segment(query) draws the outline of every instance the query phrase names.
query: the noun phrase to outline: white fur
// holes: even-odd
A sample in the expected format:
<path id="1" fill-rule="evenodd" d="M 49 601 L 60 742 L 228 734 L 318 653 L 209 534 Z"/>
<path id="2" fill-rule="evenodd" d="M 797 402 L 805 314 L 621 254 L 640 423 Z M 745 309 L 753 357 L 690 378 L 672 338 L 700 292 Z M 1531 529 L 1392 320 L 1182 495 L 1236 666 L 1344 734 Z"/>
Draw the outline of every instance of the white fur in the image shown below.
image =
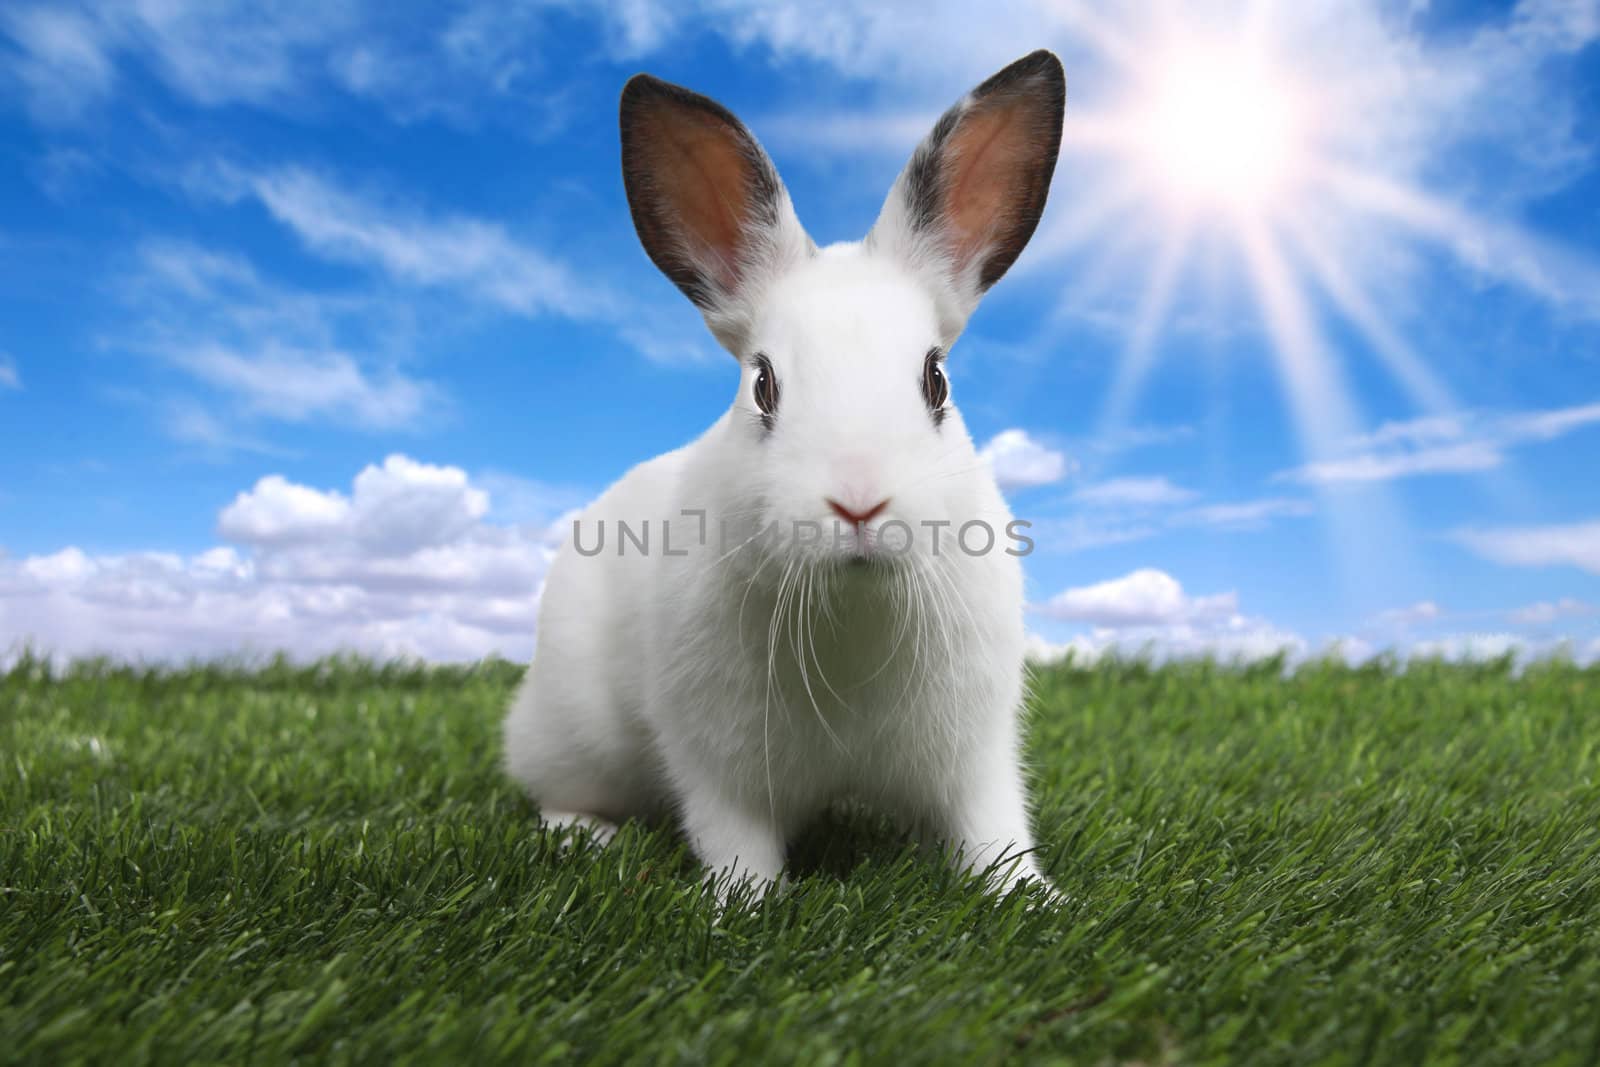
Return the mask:
<path id="1" fill-rule="evenodd" d="M 861 800 L 945 841 L 964 866 L 992 872 L 997 886 L 1038 877 L 1018 753 L 1024 646 L 1022 572 L 1005 534 L 1011 515 L 953 403 L 937 425 L 920 391 L 926 352 L 952 343 L 976 297 L 930 284 L 928 264 L 896 252 L 913 244 L 881 232 L 903 222 L 889 210 L 872 238 L 799 256 L 804 231 L 767 236 L 777 268 L 706 316 L 722 337 L 736 336 L 743 371 L 732 407 L 695 442 L 635 467 L 587 509 L 579 521 L 583 544 L 592 547 L 604 522 L 605 552 L 583 557 L 568 537 L 543 588 L 536 655 L 505 721 L 506 766 L 549 817 L 590 828 L 631 818 L 677 817 L 707 868 L 764 889 L 781 875 L 786 840 L 834 800 Z M 836 545 L 829 496 L 859 509 L 886 497 L 890 506 L 862 535 L 869 543 L 889 519 L 908 522 L 918 535 L 910 554 L 860 563 L 851 531 Z M 719 520 L 823 524 L 824 544 L 719 543 Z M 782 386 L 772 432 L 762 429 L 753 395 L 752 352 L 767 354 Z M 992 551 L 972 556 L 955 546 L 956 528 L 976 518 L 998 535 Z M 637 530 L 649 520 L 649 555 L 619 543 L 617 522 Z M 705 510 L 709 543 L 696 544 L 701 522 L 683 509 Z M 927 520 L 947 522 L 934 555 Z M 664 521 L 675 553 L 662 551 Z M 781 227 L 799 227 L 785 210 Z"/>

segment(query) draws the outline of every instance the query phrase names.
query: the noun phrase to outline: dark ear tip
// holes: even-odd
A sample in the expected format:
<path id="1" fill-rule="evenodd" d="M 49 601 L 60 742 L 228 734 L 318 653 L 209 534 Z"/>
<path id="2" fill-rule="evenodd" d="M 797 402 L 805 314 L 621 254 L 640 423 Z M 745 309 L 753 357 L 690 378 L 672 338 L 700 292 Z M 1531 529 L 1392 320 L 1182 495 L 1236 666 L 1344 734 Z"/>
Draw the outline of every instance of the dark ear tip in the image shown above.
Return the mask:
<path id="1" fill-rule="evenodd" d="M 1029 54 L 1025 59 L 1031 62 L 1035 62 L 1058 71 L 1064 71 L 1063 65 L 1060 59 L 1052 50 L 1045 48 L 1040 48 Z"/>
<path id="2" fill-rule="evenodd" d="M 1019 72 L 1059 76 L 1064 82 L 1064 68 L 1060 60 L 1052 50 L 1040 48 L 1030 53 L 1012 64 L 1012 68 L 1019 68 Z"/>
<path id="3" fill-rule="evenodd" d="M 1020 82 L 1044 82 L 1043 87 L 1051 96 L 1065 102 L 1065 74 L 1063 65 L 1058 57 L 1050 49 L 1038 49 L 1015 61 L 995 74 L 975 90 L 975 95 L 981 97 L 993 91 L 1006 89 Z"/>
<path id="4" fill-rule="evenodd" d="M 641 72 L 630 77 L 623 87 L 621 98 L 622 107 L 626 108 L 646 97 L 662 95 L 671 89 L 671 84 L 650 74 Z"/>

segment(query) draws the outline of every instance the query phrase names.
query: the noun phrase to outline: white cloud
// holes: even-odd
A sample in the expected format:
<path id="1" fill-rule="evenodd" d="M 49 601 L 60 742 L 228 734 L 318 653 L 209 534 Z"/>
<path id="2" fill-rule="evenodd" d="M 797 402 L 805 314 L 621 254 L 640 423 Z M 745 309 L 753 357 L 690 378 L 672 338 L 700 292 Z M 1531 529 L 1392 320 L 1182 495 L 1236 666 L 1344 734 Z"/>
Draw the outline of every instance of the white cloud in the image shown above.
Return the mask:
<path id="1" fill-rule="evenodd" d="M 521 658 L 531 651 L 539 589 L 556 541 L 545 528 L 488 523 L 489 495 L 458 468 L 425 464 L 397 455 L 359 472 L 348 493 L 297 484 L 279 475 L 266 476 L 221 512 L 218 532 L 232 542 L 192 556 L 153 552 L 93 556 L 75 547 L 14 560 L 0 555 L 0 647 L 28 642 L 47 654 L 72 656 L 96 653 L 165 659 L 287 651 L 302 658 L 342 650 L 446 660 L 474 659 L 493 652 Z"/>
<path id="2" fill-rule="evenodd" d="M 1469 529 L 1456 532 L 1454 538 L 1477 554 L 1497 563 L 1516 566 L 1574 566 L 1593 574 L 1600 574 L 1600 519 L 1575 523 L 1488 529 Z"/>
<path id="3" fill-rule="evenodd" d="M 1235 616 L 1214 625 L 1181 624 L 1132 628 L 1098 628 L 1056 643 L 1036 634 L 1029 634 L 1026 657 L 1034 663 L 1054 663 L 1070 655 L 1075 662 L 1092 664 L 1108 656 L 1148 658 L 1155 661 L 1213 658 L 1225 662 L 1253 662 L 1284 654 L 1291 663 L 1306 658 L 1310 647 L 1300 635 L 1277 627 L 1264 620 Z"/>
<path id="4" fill-rule="evenodd" d="M 1563 619 L 1580 618 L 1595 614 L 1597 609 L 1592 605 L 1574 598 L 1564 597 L 1556 601 L 1537 602 L 1509 612 L 1507 617 L 1513 624 L 1532 626 L 1547 625 Z"/>
<path id="5" fill-rule="evenodd" d="M 1510 633 L 1485 632 L 1447 635 L 1436 639 L 1419 642 L 1411 647 L 1408 653 L 1410 658 L 1425 659 L 1436 658 L 1457 661 L 1474 661 L 1498 658 L 1509 654 L 1524 658 L 1535 648 L 1526 638 Z"/>
<path id="6" fill-rule="evenodd" d="M 7 353 L 0 352 L 0 389 L 22 390 L 22 381 L 14 360 Z"/>
<path id="7" fill-rule="evenodd" d="M 305 541 L 315 543 L 346 526 L 351 509 L 348 499 L 336 492 L 325 492 L 290 482 L 282 476 L 274 474 L 261 478 L 253 489 L 240 494 L 219 516 L 218 532 L 228 540 L 259 545 L 282 545 Z"/>
<path id="8" fill-rule="evenodd" d="M 1163 477 L 1123 477 L 1083 487 L 1073 494 L 1073 499 L 1083 504 L 1098 507 L 1138 508 L 1167 506 L 1185 503 L 1192 500 L 1198 495 L 1193 491 L 1175 485 Z"/>
<path id="9" fill-rule="evenodd" d="M 1512 656 L 1519 666 L 1554 657 L 1572 660 L 1580 664 L 1600 664 L 1600 641 L 1583 644 L 1564 637 L 1536 639 L 1517 634 L 1498 631 L 1484 631 L 1447 634 L 1411 645 L 1399 651 L 1406 660 L 1441 659 L 1458 662 L 1474 662 Z"/>
<path id="10" fill-rule="evenodd" d="M 276 549 L 306 544 L 322 547 L 331 539 L 357 546 L 364 555 L 388 558 L 452 543 L 476 526 L 489 510 L 489 493 L 472 485 L 461 469 L 423 464 L 398 454 L 387 457 L 382 466 L 368 466 L 355 478 L 353 494 L 348 498 L 335 491 L 321 491 L 292 483 L 277 474 L 263 477 L 252 490 L 240 494 L 219 516 L 218 533 L 229 541 Z"/>
<path id="11" fill-rule="evenodd" d="M 1034 611 L 1055 620 L 1085 622 L 1107 628 L 1213 622 L 1234 616 L 1237 610 L 1237 596 L 1233 592 L 1195 598 L 1186 594 L 1177 580 L 1161 570 L 1144 568 L 1122 577 L 1083 587 L 1068 589 L 1035 606 Z"/>
<path id="12" fill-rule="evenodd" d="M 1412 640 L 1405 632 L 1415 625 L 1437 623 L 1449 616 L 1435 601 L 1424 601 L 1380 614 L 1376 621 L 1390 631 L 1388 644 L 1380 645 L 1372 637 L 1344 636 L 1325 641 L 1317 650 L 1302 636 L 1267 619 L 1241 613 L 1235 592 L 1191 597 L 1174 577 L 1160 570 L 1145 568 L 1113 580 L 1067 590 L 1029 608 L 1036 616 L 1057 623 L 1079 623 L 1088 629 L 1057 639 L 1031 630 L 1027 639 L 1027 658 L 1036 663 L 1052 663 L 1069 656 L 1076 662 L 1091 664 L 1107 656 L 1141 656 L 1158 661 L 1207 657 L 1223 660 L 1255 661 L 1283 654 L 1292 665 L 1315 655 L 1357 664 L 1389 651 L 1404 661 L 1415 659 L 1479 660 L 1513 653 L 1521 662 L 1552 655 L 1572 656 L 1582 662 L 1600 662 L 1600 640 L 1575 648 L 1571 640 L 1558 637 L 1537 640 L 1508 632 L 1448 633 L 1425 640 Z M 1554 603 L 1532 605 L 1510 615 L 1518 623 L 1543 623 L 1593 614 L 1593 606 L 1568 598 Z"/>
<path id="13" fill-rule="evenodd" d="M 1028 656 L 1036 662 L 1049 662 L 1070 653 L 1075 659 L 1091 663 L 1106 655 L 1149 657 L 1156 660 L 1179 659 L 1207 656 L 1226 661 L 1255 661 L 1284 653 L 1293 659 L 1304 657 L 1309 645 L 1300 635 L 1276 626 L 1268 620 L 1242 614 L 1234 591 L 1192 597 L 1170 573 L 1146 567 L 1119 578 L 1066 590 L 1029 608 L 1035 615 L 1059 623 L 1078 623 L 1090 627 L 1060 642 L 1035 634 L 1029 636 Z"/>
<path id="14" fill-rule="evenodd" d="M 1402 608 L 1390 609 L 1380 613 L 1374 621 L 1380 626 L 1395 629 L 1406 629 L 1419 624 L 1436 622 L 1443 613 L 1438 604 L 1430 600 L 1423 600 Z"/>
<path id="15" fill-rule="evenodd" d="M 999 485 L 1004 490 L 1034 487 L 1058 482 L 1074 469 L 1072 462 L 1061 452 L 1051 449 L 1030 437 L 1023 429 L 1008 429 L 999 433 L 981 448 L 979 456 L 990 464 Z"/>
<path id="16" fill-rule="evenodd" d="M 1190 624 L 1134 629 L 1095 629 L 1057 642 L 1034 632 L 1028 635 L 1026 655 L 1031 663 L 1054 664 L 1070 656 L 1077 665 L 1092 665 L 1107 657 L 1139 657 L 1157 662 L 1209 658 L 1224 662 L 1254 662 L 1282 655 L 1290 668 L 1312 659 L 1331 658 L 1353 666 L 1365 663 L 1380 655 L 1394 655 L 1402 665 L 1419 660 L 1442 659 L 1454 662 L 1482 661 L 1512 654 L 1520 665 L 1551 656 L 1569 657 L 1580 663 L 1600 663 L 1600 639 L 1579 645 L 1565 639 L 1533 641 L 1515 634 L 1496 632 L 1451 634 L 1406 645 L 1380 647 L 1358 637 L 1337 637 L 1314 647 L 1298 634 L 1278 627 L 1268 621 L 1237 616 L 1214 628 Z"/>
<path id="17" fill-rule="evenodd" d="M 1274 478 L 1314 484 L 1377 482 L 1419 475 L 1480 472 L 1500 468 L 1512 448 L 1549 441 L 1600 423 L 1600 402 L 1563 408 L 1505 413 L 1463 412 L 1426 416 L 1411 420 L 1385 423 L 1371 433 L 1355 436 L 1341 446 L 1349 455 L 1317 461 L 1278 474 Z"/>

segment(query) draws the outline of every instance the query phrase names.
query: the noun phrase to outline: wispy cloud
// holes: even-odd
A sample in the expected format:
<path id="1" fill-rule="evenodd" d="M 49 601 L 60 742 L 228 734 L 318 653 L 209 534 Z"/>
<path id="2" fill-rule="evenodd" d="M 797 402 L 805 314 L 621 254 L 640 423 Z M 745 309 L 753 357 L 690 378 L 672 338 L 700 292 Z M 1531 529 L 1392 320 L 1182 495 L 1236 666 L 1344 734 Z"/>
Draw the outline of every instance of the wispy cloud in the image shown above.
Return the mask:
<path id="1" fill-rule="evenodd" d="M 374 373 L 362 367 L 354 357 L 342 351 L 288 348 L 270 340 L 247 351 L 203 342 L 191 346 L 177 345 L 165 347 L 164 357 L 193 375 L 196 379 L 238 399 L 249 413 L 292 422 L 334 417 L 347 417 L 363 428 L 407 427 L 422 413 L 431 388 L 393 368 Z"/>
<path id="2" fill-rule="evenodd" d="M 1199 504 L 1200 494 L 1160 476 L 1131 476 L 1110 479 L 1081 487 L 1067 499 L 1077 508 L 1071 516 L 1044 517 L 1035 521 L 1036 541 L 1042 549 L 1055 552 L 1072 552 L 1151 539 L 1178 530 L 1208 529 L 1220 532 L 1259 531 L 1279 519 L 1303 518 L 1316 513 L 1311 501 L 1287 495 Z"/>
<path id="3" fill-rule="evenodd" d="M 594 318 L 616 307 L 612 299 L 555 258 L 510 236 L 500 224 L 458 215 L 429 216 L 412 207 L 389 202 L 376 193 L 360 195 L 323 176 L 295 166 L 254 173 L 227 165 L 192 178 L 191 187 L 218 193 L 232 199 L 247 195 L 260 203 L 274 219 L 291 230 L 309 250 L 327 259 L 373 268 L 409 285 L 457 289 L 477 300 L 522 315 L 550 313 L 572 318 Z"/>
<path id="4" fill-rule="evenodd" d="M 1126 508 L 1135 507 L 1159 507 L 1185 503 L 1193 500 L 1199 495 L 1194 491 L 1175 485 L 1163 476 L 1122 477 L 1082 487 L 1073 493 L 1073 500 L 1085 506 Z"/>
<path id="5" fill-rule="evenodd" d="M 4 352 L 0 352 L 0 389 L 17 390 L 22 390 L 22 380 L 14 359 Z"/>
<path id="6" fill-rule="evenodd" d="M 1378 482 L 1423 475 L 1477 473 L 1496 469 L 1505 463 L 1509 450 L 1554 439 L 1600 423 L 1600 402 L 1563 408 L 1506 413 L 1468 412 L 1427 416 L 1412 420 L 1385 423 L 1370 433 L 1351 438 L 1341 446 L 1347 455 L 1315 461 L 1275 475 L 1275 479 L 1315 484 Z"/>
<path id="7" fill-rule="evenodd" d="M 1311 516 L 1315 510 L 1310 501 L 1298 498 L 1277 496 L 1244 501 L 1221 503 L 1188 508 L 1173 515 L 1170 521 L 1176 526 L 1206 526 L 1243 529 L 1258 528 L 1277 518 L 1297 518 Z"/>
<path id="8" fill-rule="evenodd" d="M 36 118 L 46 121 L 63 121 L 77 116 L 85 107 L 108 92 L 114 79 L 114 65 L 106 52 L 103 30 L 95 18 L 79 11 L 42 6 L 10 8 L 0 16 L 0 30 L 8 37 L 14 53 L 8 65 Z"/>
<path id="9" fill-rule="evenodd" d="M 226 460 L 236 453 L 244 452 L 286 458 L 295 454 L 291 449 L 271 443 L 258 434 L 240 428 L 238 419 L 219 417 L 214 411 L 190 398 L 173 398 L 166 404 L 161 424 L 167 435 L 175 441 L 201 449 L 210 458 Z"/>
<path id="10" fill-rule="evenodd" d="M 1454 539 L 1484 558 L 1506 565 L 1527 567 L 1572 566 L 1600 576 L 1600 518 L 1576 523 L 1460 530 L 1453 535 Z"/>
<path id="11" fill-rule="evenodd" d="M 119 65 L 133 62 L 184 98 L 204 107 L 238 102 L 265 104 L 297 96 L 324 63 L 324 54 L 358 27 L 346 5 L 326 5 L 312 18 L 287 6 L 177 1 L 157 4 L 122 4 L 111 2 L 17 5 L 0 23 L 16 51 L 19 76 L 32 112 L 47 121 L 69 121 L 110 94 L 121 76 Z"/>
<path id="12" fill-rule="evenodd" d="M 296 423 L 318 420 L 366 429 L 413 428 L 442 409 L 445 400 L 438 386 L 406 370 L 405 314 L 391 303 L 297 292 L 268 282 L 243 258 L 177 242 L 152 242 L 141 247 L 121 284 L 121 295 L 134 323 L 105 344 L 143 354 L 180 373 L 190 389 L 198 387 L 218 399 L 205 405 L 182 393 L 169 396 L 160 408 L 173 437 L 210 447 L 272 452 L 276 448 L 248 428 L 261 420 Z"/>
<path id="13" fill-rule="evenodd" d="M 1112 515 L 1049 517 L 1032 520 L 1032 535 L 1041 550 L 1059 553 L 1077 553 L 1093 549 L 1148 540 L 1164 532 L 1161 525 L 1146 518 Z"/>
<path id="14" fill-rule="evenodd" d="M 1086 447 L 1102 453 L 1118 453 L 1140 449 L 1170 445 L 1191 440 L 1195 437 L 1195 428 L 1187 424 L 1169 424 L 1165 425 L 1126 425 L 1107 428 L 1084 443 Z"/>
<path id="15" fill-rule="evenodd" d="M 247 200 L 258 204 L 317 258 L 370 270 L 392 284 L 454 296 L 500 313 L 529 318 L 552 317 L 591 324 L 609 331 L 653 362 L 676 364 L 704 362 L 714 348 L 690 305 L 661 289 L 669 305 L 638 298 L 623 300 L 608 284 L 584 277 L 570 262 L 510 233 L 502 224 L 465 214 L 429 212 L 394 195 L 370 189 L 358 190 L 327 175 L 294 165 L 255 171 L 225 162 L 190 169 L 183 182 L 191 193 L 232 203 Z"/>
<path id="16" fill-rule="evenodd" d="M 1575 598 L 1565 597 L 1558 600 L 1533 603 L 1509 612 L 1507 618 L 1516 625 L 1534 626 L 1548 625 L 1562 620 L 1588 617 L 1596 614 L 1598 609 L 1593 605 Z"/>
<path id="17" fill-rule="evenodd" d="M 1494 469 L 1502 465 L 1504 457 L 1499 449 L 1484 441 L 1457 445 L 1383 454 L 1362 454 L 1340 459 L 1316 461 L 1280 474 L 1282 479 L 1314 484 L 1378 482 L 1413 476 L 1446 473 L 1476 473 Z"/>
<path id="18" fill-rule="evenodd" d="M 239 104 L 297 114 L 314 111 L 330 95 L 341 92 L 379 106 L 397 123 L 436 118 L 463 128 L 483 125 L 486 119 L 540 140 L 560 129 L 571 119 L 571 102 L 538 81 L 546 58 L 540 50 L 553 4 L 512 5 L 481 3 L 409 11 L 408 31 L 397 32 L 393 8 L 368 0 L 345 0 L 310 11 L 298 5 L 180 0 L 133 4 L 107 0 L 26 1 L 0 12 L 0 48 L 4 46 L 10 78 L 0 72 L 0 88 L 17 91 L 36 120 L 50 124 L 70 123 L 111 102 L 123 83 L 152 80 L 190 107 L 213 108 Z"/>
<path id="19" fill-rule="evenodd" d="M 1443 610 L 1434 600 L 1423 600 L 1404 607 L 1385 610 L 1375 617 L 1374 624 L 1380 628 L 1390 630 L 1404 630 L 1422 624 L 1437 622 L 1444 614 Z"/>

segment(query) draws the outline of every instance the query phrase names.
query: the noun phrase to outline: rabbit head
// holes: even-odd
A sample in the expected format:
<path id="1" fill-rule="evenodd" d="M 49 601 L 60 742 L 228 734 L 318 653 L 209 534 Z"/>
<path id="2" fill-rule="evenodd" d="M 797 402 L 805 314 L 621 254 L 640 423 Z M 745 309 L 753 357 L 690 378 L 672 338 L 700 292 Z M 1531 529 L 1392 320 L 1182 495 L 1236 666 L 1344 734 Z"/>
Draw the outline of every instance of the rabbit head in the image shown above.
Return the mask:
<path id="1" fill-rule="evenodd" d="M 700 308 L 713 335 L 741 363 L 741 382 L 729 420 L 725 481 L 758 510 L 761 524 L 819 524 L 826 532 L 815 549 L 861 557 L 908 531 L 907 549 L 924 544 L 929 522 L 959 525 L 997 496 L 954 402 L 945 358 L 984 292 L 1006 272 L 1031 237 L 1045 205 L 1061 135 L 1066 85 L 1056 56 L 1039 50 L 995 74 L 946 112 L 910 158 L 865 240 L 818 248 L 800 224 L 776 168 L 750 132 L 726 108 L 703 96 L 644 74 L 629 80 L 621 104 L 622 172 L 635 227 L 648 256 Z"/>

